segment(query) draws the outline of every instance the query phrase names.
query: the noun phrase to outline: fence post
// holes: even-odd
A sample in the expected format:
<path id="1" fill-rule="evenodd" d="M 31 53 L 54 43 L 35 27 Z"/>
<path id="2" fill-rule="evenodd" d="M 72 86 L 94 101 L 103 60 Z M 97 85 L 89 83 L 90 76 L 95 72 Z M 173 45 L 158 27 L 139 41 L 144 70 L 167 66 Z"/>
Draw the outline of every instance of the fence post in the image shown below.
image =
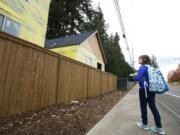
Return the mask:
<path id="1" fill-rule="evenodd" d="M 56 100 L 55 98 L 56 102 L 55 100 L 57 106 L 58 102 L 57 100 L 58 98 L 58 91 L 60 86 L 59 85 L 60 72 L 61 62 L 61 57 L 59 55 L 58 62 L 58 66 L 57 71 L 58 75 L 57 76 L 57 80 L 56 93 L 56 98 L 55 96 Z"/>
<path id="2" fill-rule="evenodd" d="M 89 80 L 89 68 L 87 68 L 87 100 L 89 97 L 89 82 L 88 84 Z"/>
<path id="3" fill-rule="evenodd" d="M 100 72 L 100 95 L 102 95 L 102 72 Z"/>

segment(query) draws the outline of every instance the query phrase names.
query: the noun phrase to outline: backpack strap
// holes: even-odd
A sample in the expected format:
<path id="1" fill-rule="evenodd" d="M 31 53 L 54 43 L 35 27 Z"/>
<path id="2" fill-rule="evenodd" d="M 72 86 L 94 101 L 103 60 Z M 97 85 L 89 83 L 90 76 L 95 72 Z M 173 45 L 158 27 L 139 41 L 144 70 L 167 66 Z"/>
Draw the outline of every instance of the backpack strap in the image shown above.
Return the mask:
<path id="1" fill-rule="evenodd" d="M 149 87 L 147 82 L 146 82 L 144 78 L 143 77 L 144 82 L 143 80 L 145 92 L 146 99 L 147 97 L 147 87 Z"/>

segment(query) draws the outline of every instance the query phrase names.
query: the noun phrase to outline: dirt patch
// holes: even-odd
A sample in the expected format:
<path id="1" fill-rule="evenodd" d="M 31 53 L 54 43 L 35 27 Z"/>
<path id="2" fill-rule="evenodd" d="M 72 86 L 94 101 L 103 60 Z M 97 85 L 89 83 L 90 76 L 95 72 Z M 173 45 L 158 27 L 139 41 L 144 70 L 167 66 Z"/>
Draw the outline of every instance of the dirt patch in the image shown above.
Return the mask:
<path id="1" fill-rule="evenodd" d="M 19 134 L 28 135 L 85 135 L 111 108 L 128 92 L 126 91 L 118 91 L 106 94 L 105 94 L 99 97 L 88 99 L 89 100 L 74 101 L 68 104 L 64 105 L 64 104 L 52 106 L 48 108 L 41 110 L 33 112 L 24 113 L 20 113 L 14 116 L 4 119 L 0 119 L 0 135 L 21 135 Z"/>

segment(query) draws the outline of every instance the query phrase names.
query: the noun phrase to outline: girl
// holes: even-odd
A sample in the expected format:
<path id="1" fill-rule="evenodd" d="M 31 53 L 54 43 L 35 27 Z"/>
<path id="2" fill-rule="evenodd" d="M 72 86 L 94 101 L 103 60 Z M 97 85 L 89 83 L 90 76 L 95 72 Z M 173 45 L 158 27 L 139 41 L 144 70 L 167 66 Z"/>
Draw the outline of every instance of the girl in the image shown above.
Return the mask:
<path id="1" fill-rule="evenodd" d="M 146 81 L 148 85 L 149 84 L 148 71 L 148 66 L 145 65 L 151 65 L 151 61 L 149 56 L 147 55 L 143 55 L 139 57 L 139 64 L 141 64 L 141 65 L 136 76 L 133 77 L 134 81 L 138 81 L 139 83 L 140 88 L 139 89 L 139 98 L 140 102 L 141 116 L 142 120 L 141 122 L 137 122 L 137 126 L 140 128 L 147 130 L 149 130 L 149 129 L 154 132 L 156 132 L 162 135 L 165 134 L 165 133 L 162 127 L 160 115 L 158 110 L 157 109 L 155 101 L 155 98 L 156 94 L 149 91 L 148 87 L 146 86 L 144 86 L 144 81 Z M 155 125 L 155 127 L 148 128 L 147 108 L 147 104 L 148 104 L 151 111 L 154 117 Z M 145 87 L 146 87 L 146 91 L 145 92 Z"/>

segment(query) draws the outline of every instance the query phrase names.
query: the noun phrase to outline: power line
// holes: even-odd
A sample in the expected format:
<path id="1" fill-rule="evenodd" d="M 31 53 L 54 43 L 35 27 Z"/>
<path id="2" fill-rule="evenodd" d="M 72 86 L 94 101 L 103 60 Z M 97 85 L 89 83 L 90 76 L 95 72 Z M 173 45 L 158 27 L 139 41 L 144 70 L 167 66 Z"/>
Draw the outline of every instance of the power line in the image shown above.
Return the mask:
<path id="1" fill-rule="evenodd" d="M 119 4 L 117 0 L 112 0 L 114 1 L 115 9 L 116 7 L 116 12 L 118 16 L 118 21 L 119 19 L 120 24 L 123 34 L 125 34 L 124 24 L 123 23 L 121 14 Z M 123 36 L 124 38 L 124 35 Z"/>
<path id="2" fill-rule="evenodd" d="M 116 11 L 120 25 L 122 31 L 122 35 L 123 37 L 127 48 L 126 48 L 128 52 L 129 57 L 131 65 L 133 66 L 134 64 L 133 60 L 131 56 L 131 53 L 129 47 L 127 38 L 124 25 L 123 20 L 121 14 L 121 12 L 118 0 L 113 0 L 113 1 Z"/>

